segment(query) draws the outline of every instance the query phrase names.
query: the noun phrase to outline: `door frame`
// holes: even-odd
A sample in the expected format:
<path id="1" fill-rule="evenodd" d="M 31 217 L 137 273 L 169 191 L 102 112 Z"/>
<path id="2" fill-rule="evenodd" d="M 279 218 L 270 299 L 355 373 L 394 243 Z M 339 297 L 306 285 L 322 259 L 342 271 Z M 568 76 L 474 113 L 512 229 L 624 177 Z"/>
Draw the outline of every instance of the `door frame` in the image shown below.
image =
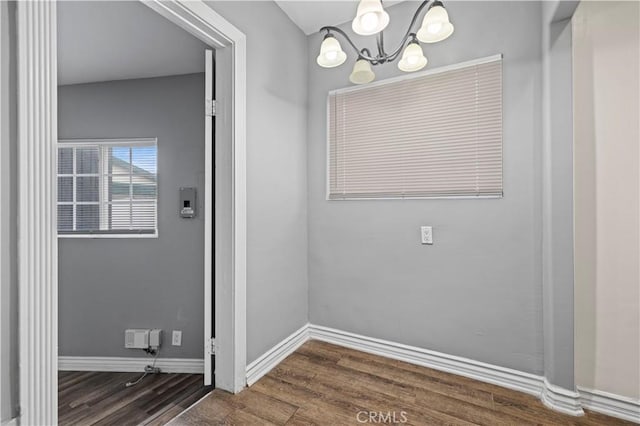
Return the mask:
<path id="1" fill-rule="evenodd" d="M 57 424 L 58 320 L 58 257 L 56 203 L 57 85 L 56 1 L 17 1 L 18 111 L 18 174 L 19 178 L 18 233 L 20 404 L 20 423 L 32 425 Z M 227 131 L 216 135 L 216 146 L 228 146 L 230 164 L 219 164 L 229 170 L 227 182 L 216 182 L 216 186 L 224 184 L 229 193 L 228 220 L 230 230 L 227 241 L 215 241 L 216 248 L 228 248 L 225 263 L 229 273 L 224 276 L 216 272 L 215 283 L 216 387 L 236 393 L 246 385 L 246 39 L 245 35 L 201 0 L 140 0 L 146 5 L 221 53 L 216 69 L 220 72 L 229 74 L 232 82 L 230 95 L 218 105 L 222 112 L 221 123 L 228 123 Z M 216 267 L 218 267 L 218 253 L 216 249 Z M 211 241 L 208 255 L 211 260 Z"/>

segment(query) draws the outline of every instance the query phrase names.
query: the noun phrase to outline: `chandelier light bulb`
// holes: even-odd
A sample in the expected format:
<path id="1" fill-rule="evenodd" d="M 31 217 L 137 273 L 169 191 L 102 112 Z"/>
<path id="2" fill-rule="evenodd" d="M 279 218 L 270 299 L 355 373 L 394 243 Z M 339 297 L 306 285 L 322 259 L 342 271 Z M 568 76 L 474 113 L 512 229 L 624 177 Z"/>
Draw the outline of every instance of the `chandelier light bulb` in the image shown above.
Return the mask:
<path id="1" fill-rule="evenodd" d="M 369 12 L 365 14 L 360 18 L 360 23 L 363 29 L 368 32 L 375 30 L 375 29 L 378 25 L 379 21 L 378 15 L 373 12 Z"/>
<path id="2" fill-rule="evenodd" d="M 327 68 L 337 67 L 346 61 L 346 53 L 342 49 L 340 44 L 336 38 L 329 34 L 324 40 L 321 45 L 320 53 L 317 58 L 318 65 Z"/>
<path id="3" fill-rule="evenodd" d="M 356 16 L 352 22 L 352 28 L 355 33 L 362 35 L 373 35 L 385 29 L 389 22 L 389 16 L 382 6 L 381 0 L 360 0 L 357 10 Z"/>
<path id="4" fill-rule="evenodd" d="M 412 72 L 417 71 L 425 67 L 427 63 L 427 59 L 424 55 L 421 46 L 416 42 L 412 42 L 407 46 L 403 52 L 402 58 L 398 64 L 399 69 L 405 72 Z"/>
<path id="5" fill-rule="evenodd" d="M 443 24 L 442 22 L 435 22 L 433 23 L 428 25 L 426 29 L 430 34 L 437 34 L 442 30 Z"/>
<path id="6" fill-rule="evenodd" d="M 375 76 L 372 70 L 369 62 L 363 59 L 359 59 L 355 64 L 352 72 L 349 78 L 352 83 L 357 84 L 365 84 L 370 82 L 374 80 Z"/>
<path id="7" fill-rule="evenodd" d="M 421 27 L 417 33 L 418 40 L 425 43 L 434 43 L 448 38 L 454 32 L 454 27 L 449 20 L 449 17 L 447 12 L 440 2 L 435 2 L 433 6 L 428 11 L 425 16 Z"/>

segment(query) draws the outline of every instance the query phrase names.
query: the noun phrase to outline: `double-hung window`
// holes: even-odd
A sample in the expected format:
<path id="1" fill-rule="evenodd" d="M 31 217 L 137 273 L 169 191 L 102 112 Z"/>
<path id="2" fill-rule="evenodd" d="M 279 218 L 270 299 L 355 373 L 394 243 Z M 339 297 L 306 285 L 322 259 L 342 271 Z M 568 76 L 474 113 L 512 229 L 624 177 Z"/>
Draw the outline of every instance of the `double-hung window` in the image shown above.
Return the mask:
<path id="1" fill-rule="evenodd" d="M 57 204 L 58 234 L 62 236 L 117 236 L 121 235 L 140 236 L 157 236 L 158 185 L 157 180 L 157 139 L 111 139 L 109 140 L 64 140 L 58 142 Z"/>
<path id="2" fill-rule="evenodd" d="M 350 199 L 471 197 L 502 197 L 502 60 L 500 55 L 492 57 L 369 84 L 333 91 L 328 96 L 328 160 L 327 199 Z"/>

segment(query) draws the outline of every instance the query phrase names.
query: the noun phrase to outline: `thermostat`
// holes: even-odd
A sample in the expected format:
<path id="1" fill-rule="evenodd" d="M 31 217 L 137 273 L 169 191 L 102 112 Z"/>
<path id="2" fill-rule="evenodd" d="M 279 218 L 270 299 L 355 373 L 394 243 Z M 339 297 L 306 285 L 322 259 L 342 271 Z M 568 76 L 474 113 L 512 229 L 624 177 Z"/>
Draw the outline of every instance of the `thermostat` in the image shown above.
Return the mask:
<path id="1" fill-rule="evenodd" d="M 196 213 L 196 188 L 192 187 L 180 187 L 180 216 L 183 218 L 191 218 L 195 217 Z"/>

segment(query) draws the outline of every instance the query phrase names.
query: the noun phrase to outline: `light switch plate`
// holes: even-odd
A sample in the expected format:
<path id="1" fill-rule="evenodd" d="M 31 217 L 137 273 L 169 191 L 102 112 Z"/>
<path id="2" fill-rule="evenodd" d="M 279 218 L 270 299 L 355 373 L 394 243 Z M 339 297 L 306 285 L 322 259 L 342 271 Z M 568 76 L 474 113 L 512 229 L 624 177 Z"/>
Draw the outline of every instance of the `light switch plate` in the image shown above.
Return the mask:
<path id="1" fill-rule="evenodd" d="M 421 226 L 421 240 L 422 244 L 427 244 L 431 245 L 433 244 L 433 240 L 432 227 L 430 226 Z"/>

